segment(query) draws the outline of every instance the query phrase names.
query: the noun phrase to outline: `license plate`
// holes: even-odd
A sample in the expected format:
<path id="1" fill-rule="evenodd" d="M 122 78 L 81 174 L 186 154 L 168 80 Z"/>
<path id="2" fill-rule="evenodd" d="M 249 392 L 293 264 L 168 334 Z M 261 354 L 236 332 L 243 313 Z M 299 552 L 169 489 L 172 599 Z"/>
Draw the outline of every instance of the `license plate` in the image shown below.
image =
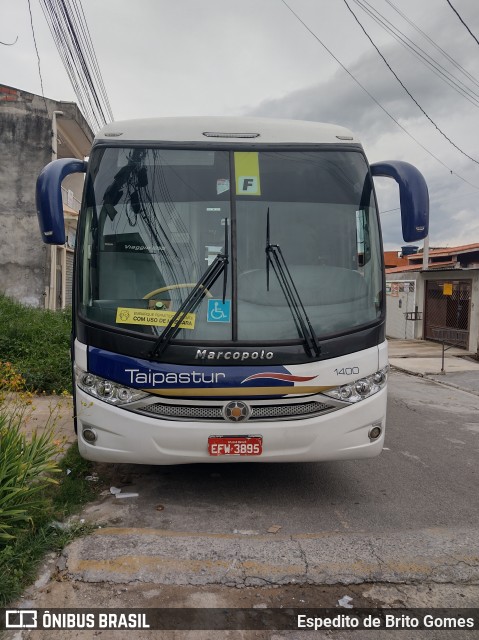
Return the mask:
<path id="1" fill-rule="evenodd" d="M 257 456 L 262 454 L 262 436 L 210 436 L 208 439 L 208 451 L 211 456 L 225 456 L 229 455 L 252 456 Z"/>

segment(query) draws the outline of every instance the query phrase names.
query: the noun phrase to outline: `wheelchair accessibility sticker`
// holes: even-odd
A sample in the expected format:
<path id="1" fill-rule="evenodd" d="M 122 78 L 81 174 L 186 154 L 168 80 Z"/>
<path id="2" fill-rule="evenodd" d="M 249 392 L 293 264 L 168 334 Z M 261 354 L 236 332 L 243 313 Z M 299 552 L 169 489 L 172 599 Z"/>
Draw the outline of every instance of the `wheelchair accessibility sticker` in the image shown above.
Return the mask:
<path id="1" fill-rule="evenodd" d="M 231 310 L 231 300 L 225 300 L 223 303 L 223 299 L 208 299 L 207 316 L 207 322 L 223 322 L 227 323 L 230 322 Z"/>

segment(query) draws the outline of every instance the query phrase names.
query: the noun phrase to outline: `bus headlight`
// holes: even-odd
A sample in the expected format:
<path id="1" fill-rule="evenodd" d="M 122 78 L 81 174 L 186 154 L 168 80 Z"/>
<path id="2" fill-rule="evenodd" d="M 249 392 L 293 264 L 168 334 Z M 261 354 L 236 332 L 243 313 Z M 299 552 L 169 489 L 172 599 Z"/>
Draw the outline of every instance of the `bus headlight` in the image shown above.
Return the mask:
<path id="1" fill-rule="evenodd" d="M 356 403 L 375 394 L 385 387 L 387 381 L 388 365 L 373 374 L 355 381 L 349 384 L 340 386 L 323 392 L 324 395 L 340 400 L 351 403 Z"/>
<path id="2" fill-rule="evenodd" d="M 88 394 L 112 405 L 122 405 L 127 404 L 148 396 L 148 393 L 113 382 L 84 371 L 75 365 L 75 376 L 78 387 Z"/>

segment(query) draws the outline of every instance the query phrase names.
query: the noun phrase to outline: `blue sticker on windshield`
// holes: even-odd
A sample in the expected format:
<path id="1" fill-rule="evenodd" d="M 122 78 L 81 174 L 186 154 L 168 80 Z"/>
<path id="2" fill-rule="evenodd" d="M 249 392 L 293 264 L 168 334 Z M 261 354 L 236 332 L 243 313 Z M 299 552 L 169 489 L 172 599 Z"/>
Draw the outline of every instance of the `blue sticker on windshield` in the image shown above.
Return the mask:
<path id="1" fill-rule="evenodd" d="M 207 322 L 230 322 L 231 310 L 231 300 L 225 300 L 223 303 L 223 299 L 208 299 L 207 316 Z"/>

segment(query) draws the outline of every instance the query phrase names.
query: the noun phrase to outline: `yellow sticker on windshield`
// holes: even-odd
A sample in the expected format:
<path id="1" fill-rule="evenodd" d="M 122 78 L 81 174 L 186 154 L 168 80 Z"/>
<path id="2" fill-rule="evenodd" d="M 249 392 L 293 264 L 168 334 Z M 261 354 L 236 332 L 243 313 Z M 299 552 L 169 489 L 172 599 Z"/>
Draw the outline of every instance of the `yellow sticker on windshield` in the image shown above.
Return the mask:
<path id="1" fill-rule="evenodd" d="M 145 325 L 165 327 L 174 316 L 176 312 L 172 311 L 156 310 L 152 310 L 117 307 L 116 323 L 125 324 Z M 195 324 L 196 314 L 189 313 L 185 316 L 180 324 L 180 328 L 194 330 Z"/>
<path id="2" fill-rule="evenodd" d="M 260 196 L 261 194 L 259 165 L 258 152 L 234 152 L 234 157 L 236 180 L 236 195 L 243 195 Z"/>

